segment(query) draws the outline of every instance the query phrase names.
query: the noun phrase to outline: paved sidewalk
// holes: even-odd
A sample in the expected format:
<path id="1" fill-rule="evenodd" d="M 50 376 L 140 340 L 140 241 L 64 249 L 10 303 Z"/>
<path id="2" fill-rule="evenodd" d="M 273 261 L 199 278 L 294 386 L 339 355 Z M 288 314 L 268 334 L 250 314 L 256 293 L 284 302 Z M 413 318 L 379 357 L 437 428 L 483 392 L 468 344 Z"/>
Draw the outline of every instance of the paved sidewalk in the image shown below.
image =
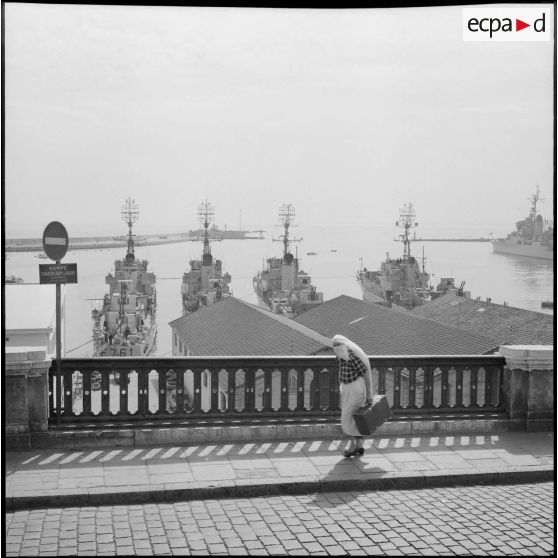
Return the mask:
<path id="1" fill-rule="evenodd" d="M 509 433 L 407 437 L 377 437 L 365 441 L 366 452 L 362 457 L 344 458 L 342 452 L 346 442 L 341 440 L 313 440 L 282 442 L 250 442 L 223 444 L 191 444 L 183 446 L 165 446 L 31 451 L 5 454 L 6 496 L 7 511 L 19 509 L 154 503 L 206 499 L 353 490 L 401 489 L 459 485 L 533 482 L 554 480 L 554 433 Z"/>

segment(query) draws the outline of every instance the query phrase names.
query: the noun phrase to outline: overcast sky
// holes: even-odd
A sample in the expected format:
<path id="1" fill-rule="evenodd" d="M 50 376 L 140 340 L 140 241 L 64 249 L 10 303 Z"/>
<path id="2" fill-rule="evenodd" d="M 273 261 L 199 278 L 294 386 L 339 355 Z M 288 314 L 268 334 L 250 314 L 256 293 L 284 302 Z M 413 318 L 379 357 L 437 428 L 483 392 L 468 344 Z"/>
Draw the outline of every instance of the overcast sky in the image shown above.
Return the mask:
<path id="1" fill-rule="evenodd" d="M 553 42 L 463 42 L 461 7 L 393 9 L 321 10 L 6 4 L 5 9 L 5 236 L 41 236 L 45 225 L 54 219 L 63 222 L 71 235 L 125 233 L 119 210 L 126 197 L 132 196 L 141 208 L 136 233 L 175 232 L 197 227 L 196 208 L 205 198 L 214 206 L 217 225 L 258 229 L 277 222 L 278 206 L 290 202 L 296 207 L 297 221 L 306 225 L 392 223 L 403 203 L 414 202 L 422 223 L 454 223 L 459 229 L 508 230 L 528 212 L 528 199 L 538 184 L 546 201 L 540 208 L 547 219 L 552 217 L 553 91 Z"/>

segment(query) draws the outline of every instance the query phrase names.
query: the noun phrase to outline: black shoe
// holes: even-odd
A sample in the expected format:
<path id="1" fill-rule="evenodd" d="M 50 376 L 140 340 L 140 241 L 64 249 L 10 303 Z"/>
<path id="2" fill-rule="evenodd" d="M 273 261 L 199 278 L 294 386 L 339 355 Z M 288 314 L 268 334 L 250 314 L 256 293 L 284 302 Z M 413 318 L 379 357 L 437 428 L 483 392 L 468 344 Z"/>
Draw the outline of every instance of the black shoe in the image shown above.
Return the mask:
<path id="1" fill-rule="evenodd" d="M 344 453 L 344 457 L 346 458 L 350 457 L 355 456 L 360 453 L 361 449 L 363 450 L 363 448 L 358 448 L 352 451 L 347 451 L 347 449 Z"/>

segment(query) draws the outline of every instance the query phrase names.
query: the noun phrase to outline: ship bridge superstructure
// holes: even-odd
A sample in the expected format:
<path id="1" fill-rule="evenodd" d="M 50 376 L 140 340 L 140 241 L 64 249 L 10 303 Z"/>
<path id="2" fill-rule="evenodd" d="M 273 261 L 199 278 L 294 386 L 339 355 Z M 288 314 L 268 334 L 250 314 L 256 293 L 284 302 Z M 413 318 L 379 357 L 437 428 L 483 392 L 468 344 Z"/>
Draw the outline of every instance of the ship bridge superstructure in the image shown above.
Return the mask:
<path id="1" fill-rule="evenodd" d="M 198 208 L 198 218 L 203 228 L 203 247 L 201 259 L 189 260 L 190 269 L 183 274 L 183 280 L 181 288 L 183 315 L 197 310 L 201 307 L 212 304 L 230 295 L 229 285 L 232 277 L 227 273 L 223 273 L 222 261 L 214 258 L 211 252 L 210 233 L 210 226 L 214 221 L 214 209 L 206 199 Z"/>

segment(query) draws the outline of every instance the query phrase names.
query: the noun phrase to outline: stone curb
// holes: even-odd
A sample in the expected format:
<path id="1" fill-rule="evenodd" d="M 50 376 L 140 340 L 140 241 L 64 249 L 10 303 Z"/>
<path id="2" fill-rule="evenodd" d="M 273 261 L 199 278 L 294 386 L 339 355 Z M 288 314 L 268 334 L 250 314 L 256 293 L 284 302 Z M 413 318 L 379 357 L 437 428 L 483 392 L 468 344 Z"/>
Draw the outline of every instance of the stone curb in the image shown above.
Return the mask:
<path id="1" fill-rule="evenodd" d="M 102 429 L 51 430 L 46 432 L 36 432 L 31 434 L 31 445 L 33 449 L 74 449 L 108 447 L 142 447 L 154 445 L 164 445 L 198 443 L 239 443 L 249 441 L 286 441 L 316 439 L 335 439 L 342 436 L 340 422 L 336 421 L 283 424 L 232 425 L 153 427 Z M 417 420 L 390 420 L 377 429 L 373 436 L 401 436 L 487 434 L 501 433 L 510 431 L 507 419 L 482 419 L 445 419 L 421 421 Z"/>
<path id="2" fill-rule="evenodd" d="M 547 482 L 555 479 L 555 469 L 544 466 L 539 466 L 526 469 L 516 468 L 505 471 L 495 469 L 472 473 L 442 474 L 423 474 L 413 475 L 388 473 L 378 477 L 326 479 L 315 477 L 293 478 L 287 481 L 266 478 L 266 482 L 255 483 L 249 480 L 212 483 L 205 486 L 188 486 L 187 482 L 180 489 L 176 485 L 156 486 L 150 485 L 131 487 L 91 488 L 87 492 L 77 489 L 64 493 L 27 496 L 14 496 L 5 498 L 6 512 L 12 512 L 17 510 L 116 505 L 134 505 L 210 499 L 239 498 L 248 498 L 264 496 L 297 495 L 322 492 L 421 489 L 460 486 Z"/>

